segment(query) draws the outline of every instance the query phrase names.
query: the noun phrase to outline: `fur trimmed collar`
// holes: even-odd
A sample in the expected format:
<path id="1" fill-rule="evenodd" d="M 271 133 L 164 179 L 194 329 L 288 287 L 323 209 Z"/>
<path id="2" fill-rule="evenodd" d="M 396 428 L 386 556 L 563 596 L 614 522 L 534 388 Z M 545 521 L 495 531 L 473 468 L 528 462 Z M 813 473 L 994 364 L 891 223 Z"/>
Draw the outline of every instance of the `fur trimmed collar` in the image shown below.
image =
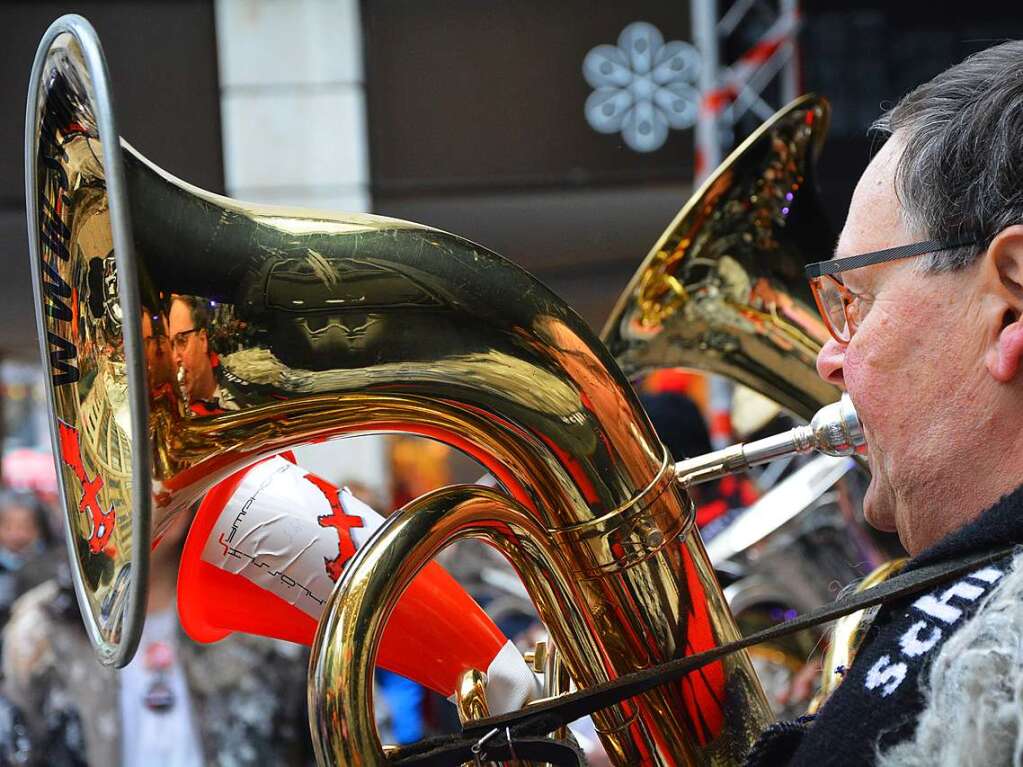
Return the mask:
<path id="1" fill-rule="evenodd" d="M 1014 557 L 1011 570 L 984 602 L 974 616 L 949 638 L 935 658 L 921 683 L 925 703 L 912 738 L 897 745 L 878 756 L 878 767 L 930 767 L 934 765 L 1023 765 L 1023 614 L 1023 552 Z"/>

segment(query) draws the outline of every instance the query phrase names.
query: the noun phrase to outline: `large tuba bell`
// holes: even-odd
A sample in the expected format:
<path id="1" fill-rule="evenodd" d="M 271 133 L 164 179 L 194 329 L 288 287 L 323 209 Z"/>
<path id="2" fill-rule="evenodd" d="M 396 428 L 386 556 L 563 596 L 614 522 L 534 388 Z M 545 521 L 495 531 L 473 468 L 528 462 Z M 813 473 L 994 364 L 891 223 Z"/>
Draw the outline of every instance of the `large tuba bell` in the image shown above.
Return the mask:
<path id="1" fill-rule="evenodd" d="M 79 601 L 92 639 L 105 661 L 123 665 L 132 656 L 142 626 L 148 551 L 170 522 L 231 473 L 296 444 L 371 432 L 408 432 L 441 440 L 479 459 L 496 477 L 501 488 L 453 487 L 416 500 L 361 549 L 331 604 L 355 595 L 365 623 L 339 623 L 335 610 L 319 626 L 310 696 L 321 763 L 374 764 L 383 760 L 372 726 L 368 683 L 382 626 L 404 587 L 438 548 L 459 537 L 484 538 L 502 550 L 518 569 L 576 684 L 583 687 L 733 639 L 738 634 L 693 524 L 693 508 L 668 456 L 611 355 L 574 312 L 528 274 L 492 253 L 459 237 L 415 224 L 371 216 L 330 214 L 242 204 L 189 186 L 148 163 L 118 137 L 102 53 L 91 26 L 74 16 L 57 20 L 44 36 L 34 67 L 28 107 L 27 194 L 32 264 L 42 350 L 50 365 L 49 399 Z M 602 741 L 615 764 L 714 764 L 738 761 L 770 715 L 747 656 L 742 652 L 602 713 L 596 720 Z M 176 344 L 201 336 L 217 354 L 217 393 L 197 392 L 190 377 L 159 381 L 147 366 L 146 347 L 167 333 L 169 304 L 184 295 L 211 317 L 207 326 L 180 331 Z M 329 673 L 345 655 L 363 660 L 358 671 L 340 680 Z M 338 707 L 355 700 L 354 716 L 340 733 Z"/>
<path id="2" fill-rule="evenodd" d="M 839 389 L 817 377 L 814 359 L 828 334 L 817 314 L 803 271 L 806 261 L 826 258 L 836 239 L 817 198 L 814 167 L 827 130 L 829 110 L 826 101 L 810 95 L 795 100 L 752 133 L 703 184 L 663 233 L 619 299 L 604 328 L 602 338 L 624 372 L 631 377 L 664 367 L 689 367 L 724 375 L 757 391 L 806 420 L 821 407 L 838 399 Z"/>
<path id="3" fill-rule="evenodd" d="M 362 430 L 370 423 L 391 420 L 396 429 L 414 398 L 342 394 L 366 389 L 382 337 L 362 334 L 376 322 L 377 306 L 430 310 L 434 299 L 413 280 L 391 279 L 404 265 L 377 264 L 372 251 L 383 248 L 396 230 L 409 229 L 415 250 L 422 229 L 398 223 L 293 216 L 278 209 L 253 210 L 188 187 L 164 175 L 118 140 L 105 66 L 95 33 L 85 20 L 71 15 L 52 24 L 37 53 L 27 112 L 26 170 L 29 232 L 41 346 L 50 363 L 48 394 L 73 577 L 87 632 L 103 662 L 120 666 L 132 658 L 142 627 L 149 555 L 174 517 L 188 510 L 220 479 L 231 477 L 203 502 L 189 536 L 179 574 L 179 610 L 192 637 L 210 642 L 238 629 L 310 643 L 317 618 L 361 528 L 369 535 L 372 510 L 353 513 L 337 488 L 281 459 L 235 507 L 234 490 L 267 472 L 241 470 L 291 444 Z M 432 566 L 410 591 L 403 623 L 420 629 L 417 642 L 393 636 L 383 664 L 450 695 L 466 662 L 488 668 L 505 643 L 495 625 L 439 566 Z M 193 325 L 170 340 L 166 334 L 176 312 Z M 171 363 L 171 342 L 184 340 L 177 376 Z M 418 340 L 406 334 L 390 369 Z M 287 552 L 285 544 L 303 535 L 302 550 Z M 249 524 L 246 542 L 234 537 Z M 428 418 L 416 425 L 429 432 Z"/>

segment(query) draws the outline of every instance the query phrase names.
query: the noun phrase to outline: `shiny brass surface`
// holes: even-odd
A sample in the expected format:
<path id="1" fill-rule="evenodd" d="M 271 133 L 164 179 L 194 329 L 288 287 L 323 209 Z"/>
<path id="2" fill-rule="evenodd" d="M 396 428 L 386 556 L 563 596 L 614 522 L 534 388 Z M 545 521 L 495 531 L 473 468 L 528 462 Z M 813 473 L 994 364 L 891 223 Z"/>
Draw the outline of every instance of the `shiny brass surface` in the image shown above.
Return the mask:
<path id="1" fill-rule="evenodd" d="M 32 275 L 43 360 L 49 359 L 47 394 L 60 493 L 66 515 L 67 544 L 75 587 L 88 634 L 103 662 L 123 666 L 135 651 L 142 626 L 150 535 L 148 486 L 136 479 L 148 473 L 150 464 L 143 397 L 141 340 L 137 313 L 128 324 L 122 321 L 137 305 L 130 233 L 119 150 L 106 158 L 104 152 L 117 142 L 104 61 L 93 31 L 81 17 L 69 16 L 56 21 L 45 35 L 35 58 L 26 113 L 26 198 Z M 129 287 L 118 295 L 118 278 Z"/>
<path id="2" fill-rule="evenodd" d="M 454 694 L 457 713 L 460 723 L 487 718 L 490 714 L 486 691 L 487 677 L 485 673 L 477 669 L 467 669 L 460 675 Z"/>
<path id="3" fill-rule="evenodd" d="M 373 764 L 383 759 L 368 706 L 376 636 L 403 584 L 445 542 L 464 533 L 486 538 L 516 564 L 576 683 L 582 687 L 735 638 L 737 633 L 693 524 L 693 507 L 626 378 L 582 319 L 527 273 L 482 247 L 447 233 L 405 221 L 245 204 L 197 189 L 156 168 L 119 139 L 112 123 L 102 56 L 92 28 L 75 16 L 43 39 L 29 118 L 29 224 L 44 358 L 50 357 L 52 411 L 78 431 L 85 470 L 80 474 L 63 465 L 62 481 L 80 597 L 93 640 L 106 661 L 121 665 L 131 658 L 141 627 L 148 551 L 169 523 L 225 476 L 263 457 L 303 443 L 375 432 L 411 432 L 443 441 L 475 457 L 496 476 L 504 492 L 455 490 L 411 504 L 363 548 L 333 597 L 320 629 L 312 666 L 311 718 L 322 764 Z M 639 698 L 600 716 L 601 737 L 615 764 L 725 764 L 740 759 L 769 718 L 769 709 L 745 653 Z M 98 509 L 116 515 L 115 538 L 131 529 L 131 546 L 78 555 L 104 528 L 78 508 L 100 486 Z"/>
<path id="4" fill-rule="evenodd" d="M 829 644 L 823 660 L 820 688 L 808 706 L 807 714 L 815 714 L 827 701 L 843 680 L 844 669 L 849 669 L 876 613 L 876 609 L 861 610 L 843 617 L 836 621 L 831 632 Z M 884 563 L 869 573 L 855 588 L 856 594 L 880 584 L 901 572 L 908 562 L 908 558 L 897 558 Z"/>
<path id="5" fill-rule="evenodd" d="M 549 698 L 570 692 L 572 688 L 572 681 L 563 663 L 560 651 L 551 640 L 544 643 L 537 643 L 545 645 L 542 662 L 542 668 L 537 670 L 543 673 L 542 698 Z M 570 730 L 566 725 L 549 734 L 551 738 L 559 740 L 566 740 L 570 735 Z"/>
<path id="6" fill-rule="evenodd" d="M 551 697 L 569 692 L 572 686 L 572 681 L 565 670 L 560 651 L 552 642 L 548 642 L 544 655 L 542 668 L 537 671 L 544 673 L 542 693 L 544 698 Z"/>
<path id="7" fill-rule="evenodd" d="M 657 641 L 670 642 L 675 653 L 688 652 L 735 635 L 734 625 L 717 588 L 712 591 L 713 576 L 698 535 L 687 535 L 648 557 L 615 571 L 581 572 L 573 560 L 589 556 L 561 545 L 531 510 L 506 495 L 487 488 L 464 486 L 443 489 L 419 498 L 391 516 L 371 542 L 360 550 L 328 600 L 313 648 L 309 704 L 317 722 L 312 738 L 321 764 L 375 765 L 384 763 L 375 729 L 369 688 L 380 631 L 398 597 L 420 568 L 448 543 L 468 537 L 482 539 L 499 549 L 519 572 L 573 679 L 583 688 L 624 672 L 628 662 L 634 670 L 669 654 L 657 648 Z M 745 654 L 731 657 L 678 684 L 668 685 L 593 716 L 601 739 L 614 764 L 734 764 L 740 761 L 766 719 L 767 707 Z M 665 500 L 676 504 L 681 498 L 674 487 L 667 487 Z M 634 600 L 632 605 L 621 605 L 625 593 Z M 647 611 L 653 618 L 637 618 Z"/>
<path id="8" fill-rule="evenodd" d="M 548 642 L 544 641 L 538 641 L 535 645 L 534 650 L 524 654 L 524 658 L 536 673 L 543 673 L 546 666 L 547 656 Z"/>
<path id="9" fill-rule="evenodd" d="M 662 367 L 689 367 L 727 376 L 763 394 L 802 418 L 809 419 L 820 407 L 839 398 L 838 389 L 816 376 L 815 355 L 827 337 L 802 271 L 806 262 L 829 258 L 836 240 L 817 199 L 813 166 L 827 130 L 829 107 L 823 99 L 805 95 L 781 110 L 742 143 L 692 197 L 657 242 L 617 302 L 601 336 L 624 372 L 631 378 Z"/>

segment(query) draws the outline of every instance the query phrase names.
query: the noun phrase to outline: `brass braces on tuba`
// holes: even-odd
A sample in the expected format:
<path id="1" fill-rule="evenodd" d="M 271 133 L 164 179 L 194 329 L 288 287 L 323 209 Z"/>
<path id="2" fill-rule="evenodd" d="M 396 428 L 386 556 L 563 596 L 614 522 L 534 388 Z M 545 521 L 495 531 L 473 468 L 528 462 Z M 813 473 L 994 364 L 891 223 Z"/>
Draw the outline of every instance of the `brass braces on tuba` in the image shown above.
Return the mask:
<path id="1" fill-rule="evenodd" d="M 309 691 L 312 737 L 320 765 L 386 764 L 373 719 L 370 684 L 382 633 L 405 588 L 446 544 L 470 537 L 498 548 L 517 570 L 551 636 L 561 672 L 580 689 L 738 638 L 738 630 L 697 529 L 687 484 L 782 454 L 818 450 L 844 456 L 864 449 L 852 405 L 838 403 L 787 436 L 675 465 L 640 405 L 628 378 L 650 368 L 686 365 L 728 374 L 807 420 L 840 394 L 813 374 L 813 358 L 825 334 L 800 279 L 804 261 L 831 246 L 831 234 L 819 221 L 812 172 L 827 124 L 827 103 L 805 96 L 776 114 L 741 146 L 682 209 L 628 287 L 599 339 L 562 300 L 521 269 L 473 242 L 418 224 L 370 215 L 335 214 L 247 204 L 198 189 L 167 174 L 133 150 L 118 134 L 105 61 L 95 31 L 81 16 L 64 16 L 46 31 L 34 63 L 26 122 L 26 194 L 39 335 L 48 370 L 48 400 L 76 591 L 89 635 L 102 662 L 123 667 L 135 652 L 143 624 L 149 550 L 168 525 L 233 473 L 296 445 L 368 433 L 403 432 L 437 439 L 476 457 L 497 479 L 497 487 L 451 486 L 418 498 L 388 518 L 348 564 L 323 607 L 313 646 Z M 595 715 L 596 731 L 616 765 L 735 764 L 772 717 L 749 656 L 743 652 Z M 192 296 L 208 308 L 222 372 L 223 407 L 196 409 L 180 381 L 156 381 L 147 369 L 146 343 L 166 332 L 166 307 L 172 296 Z"/>

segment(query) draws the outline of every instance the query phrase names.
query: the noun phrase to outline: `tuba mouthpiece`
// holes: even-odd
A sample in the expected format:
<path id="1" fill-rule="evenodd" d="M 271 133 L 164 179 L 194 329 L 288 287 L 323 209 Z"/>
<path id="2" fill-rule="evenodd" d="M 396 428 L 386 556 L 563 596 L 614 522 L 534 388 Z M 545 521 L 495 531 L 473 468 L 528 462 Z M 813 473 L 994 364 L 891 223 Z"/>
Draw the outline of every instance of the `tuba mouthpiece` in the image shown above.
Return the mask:
<path id="1" fill-rule="evenodd" d="M 846 456 L 865 453 L 867 449 L 864 433 L 856 411 L 848 394 L 843 393 L 839 401 L 821 408 L 813 418 L 808 428 L 812 439 L 811 449 L 831 456 Z"/>
<path id="2" fill-rule="evenodd" d="M 814 416 L 809 425 L 799 426 L 783 433 L 745 444 L 739 444 L 701 456 L 684 460 L 675 465 L 676 478 L 685 486 L 699 484 L 789 455 L 816 452 L 833 456 L 848 456 L 866 453 L 867 447 L 861 424 L 849 395 L 844 393 L 839 400 L 820 409 Z"/>

